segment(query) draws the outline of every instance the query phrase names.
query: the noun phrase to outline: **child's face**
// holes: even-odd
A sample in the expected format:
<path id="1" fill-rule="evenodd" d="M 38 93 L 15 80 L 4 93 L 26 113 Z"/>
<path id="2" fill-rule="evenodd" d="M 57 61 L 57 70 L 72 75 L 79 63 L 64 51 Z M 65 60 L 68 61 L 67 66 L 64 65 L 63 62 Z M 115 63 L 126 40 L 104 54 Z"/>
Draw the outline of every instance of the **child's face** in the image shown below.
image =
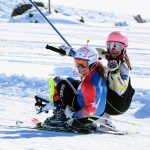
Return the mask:
<path id="1" fill-rule="evenodd" d="M 75 59 L 76 68 L 78 69 L 79 73 L 83 76 L 89 72 L 89 68 L 88 61 L 79 59 Z"/>
<path id="2" fill-rule="evenodd" d="M 85 68 L 81 67 L 77 67 L 79 72 L 82 76 L 86 75 L 89 71 L 89 67 Z"/>
<path id="3" fill-rule="evenodd" d="M 120 54 L 121 56 L 122 51 L 119 51 L 114 48 L 113 49 L 109 51 L 111 56 L 114 58 L 117 58 Z"/>
<path id="4" fill-rule="evenodd" d="M 109 42 L 107 42 L 107 49 L 109 50 L 110 54 L 113 58 L 117 58 L 122 52 L 122 51 L 125 47 L 125 45 L 123 43 L 111 41 Z"/>

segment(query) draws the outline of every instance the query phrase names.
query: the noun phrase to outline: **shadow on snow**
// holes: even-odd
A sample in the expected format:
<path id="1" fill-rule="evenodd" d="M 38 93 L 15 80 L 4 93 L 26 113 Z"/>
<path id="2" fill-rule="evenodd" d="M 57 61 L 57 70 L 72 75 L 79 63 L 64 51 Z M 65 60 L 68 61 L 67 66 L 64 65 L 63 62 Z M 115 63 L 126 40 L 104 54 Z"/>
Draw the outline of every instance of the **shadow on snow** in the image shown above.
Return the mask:
<path id="1" fill-rule="evenodd" d="M 132 104 L 133 103 L 135 104 L 133 105 L 135 108 L 133 109 L 137 109 L 137 110 L 134 115 L 136 118 L 141 118 L 145 119 L 143 118 L 149 118 L 150 116 L 150 112 L 149 114 L 150 110 L 150 90 L 148 89 L 136 89 L 135 94 L 133 98 Z M 132 106 L 130 107 L 132 108 Z"/>
<path id="2" fill-rule="evenodd" d="M 30 78 L 23 75 L 13 74 L 15 75 L 8 76 L 5 74 L 0 74 L 0 89 L 0 94 L 4 95 L 13 96 L 27 97 L 35 94 L 36 93 L 43 93 L 48 92 L 48 81 L 47 81 L 43 79 L 34 77 L 30 77 Z"/>
<path id="3" fill-rule="evenodd" d="M 45 138 L 50 137 L 48 138 L 52 137 L 56 137 L 61 136 L 59 137 L 63 136 L 61 137 L 65 136 L 67 137 L 80 135 L 81 134 L 69 133 L 60 132 L 48 131 L 38 130 L 22 129 L 18 130 L 20 129 L 13 129 L 13 131 L 11 127 L 11 131 L 1 131 L 2 136 L 1 134 L 0 137 L 2 139 L 13 139 L 28 138 L 35 138 L 40 137 L 41 139 L 41 137 Z"/>

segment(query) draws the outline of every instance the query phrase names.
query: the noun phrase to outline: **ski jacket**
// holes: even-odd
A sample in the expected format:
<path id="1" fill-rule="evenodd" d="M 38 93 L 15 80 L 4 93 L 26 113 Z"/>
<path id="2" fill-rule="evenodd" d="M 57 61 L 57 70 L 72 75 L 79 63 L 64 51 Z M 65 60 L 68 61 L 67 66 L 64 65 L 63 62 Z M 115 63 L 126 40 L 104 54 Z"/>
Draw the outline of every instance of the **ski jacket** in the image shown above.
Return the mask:
<path id="1" fill-rule="evenodd" d="M 114 72 L 112 73 L 108 70 L 107 89 L 108 90 L 107 95 L 107 100 L 106 105 L 105 112 L 110 115 L 117 115 L 122 114 L 128 110 L 132 101 L 132 98 L 135 92 L 135 91 L 132 87 L 130 80 L 130 69 L 131 69 L 129 65 L 127 65 L 127 62 L 124 56 L 122 55 L 115 60 L 117 61 L 119 65 L 120 63 L 119 68 L 119 72 L 118 70 L 115 74 Z M 114 59 L 110 57 L 112 56 L 106 55 L 106 59 L 109 61 Z M 121 60 L 121 64 L 120 62 Z"/>
<path id="2" fill-rule="evenodd" d="M 82 118 L 88 117 L 94 115 L 101 115 L 104 113 L 106 102 L 107 91 L 107 87 L 106 82 L 102 75 L 98 70 L 95 70 L 89 74 L 84 78 L 83 79 L 79 86 L 77 90 L 78 91 L 78 95 L 77 95 L 76 99 L 81 109 L 73 114 L 73 118 L 79 119 Z"/>
<path id="3" fill-rule="evenodd" d="M 77 95 L 76 99 L 81 109 L 73 114 L 73 118 L 79 119 L 84 118 L 95 115 L 99 115 L 99 116 L 103 114 L 105 109 L 106 104 L 107 88 L 106 82 L 103 76 L 99 71 L 95 69 L 96 70 L 94 70 L 83 78 L 82 81 L 79 86 L 77 90 L 78 91 L 78 95 Z M 71 49 L 70 54 L 73 58 L 74 57 L 76 52 L 75 51 L 74 49 Z"/>
<path id="4" fill-rule="evenodd" d="M 119 68 L 119 71 L 117 73 L 113 74 L 110 72 L 108 74 L 108 80 L 109 88 L 115 92 L 119 95 L 122 96 L 120 95 L 124 94 L 128 86 L 129 82 L 130 70 L 127 65 L 125 61 L 123 62 L 122 62 Z"/>

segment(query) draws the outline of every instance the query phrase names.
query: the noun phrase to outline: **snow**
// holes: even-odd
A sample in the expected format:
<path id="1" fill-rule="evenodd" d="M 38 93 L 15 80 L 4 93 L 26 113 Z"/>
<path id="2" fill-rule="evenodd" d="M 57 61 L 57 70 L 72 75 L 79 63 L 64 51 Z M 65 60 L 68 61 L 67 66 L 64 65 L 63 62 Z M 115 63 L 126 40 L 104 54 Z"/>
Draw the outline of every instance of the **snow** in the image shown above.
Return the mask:
<path id="1" fill-rule="evenodd" d="M 129 44 L 128 53 L 134 69 L 131 72 L 131 78 L 132 84 L 136 91 L 131 106 L 127 112 L 121 115 L 111 117 L 124 122 L 113 121 L 117 128 L 131 132 L 129 135 L 121 136 L 102 134 L 79 135 L 68 133 L 62 133 L 12 128 L 4 126 L 0 126 L 0 150 L 44 150 L 68 150 L 72 149 L 81 150 L 97 150 L 101 149 L 122 150 L 130 149 L 135 150 L 146 150 L 150 149 L 149 141 L 150 135 L 150 98 L 150 46 L 150 23 L 139 24 L 134 21 L 130 15 L 120 15 L 109 12 L 102 12 L 103 16 L 99 17 L 94 10 L 90 15 L 94 17 L 89 17 L 88 12 L 86 12 L 81 9 L 80 10 L 85 16 L 86 20 L 85 24 L 78 22 L 79 14 L 78 9 L 65 9 L 65 6 L 61 7 L 57 5 L 57 9 L 64 11 L 60 14 L 53 13 L 50 17 L 45 10 L 42 10 L 47 17 L 51 19 L 54 25 L 71 45 L 72 47 L 77 48 L 83 45 L 86 45 L 87 40 L 91 40 L 89 44 L 95 47 L 101 47 L 105 48 L 106 38 L 111 31 L 118 30 L 124 31 L 129 36 Z M 46 44 L 57 46 L 64 44 L 63 40 L 56 33 L 41 17 L 37 12 L 33 9 L 18 17 L 10 18 L 13 7 L 24 1 L 13 0 L 9 3 L 4 0 L 0 0 L 0 90 L 0 97 L 1 101 L 0 106 L 0 125 L 14 125 L 16 120 L 21 120 L 26 122 L 30 122 L 31 118 L 36 117 L 42 120 L 51 115 L 52 112 L 45 114 L 45 113 L 37 115 L 34 108 L 34 98 L 35 94 L 48 96 L 49 89 L 48 84 L 48 79 L 52 76 L 59 75 L 65 77 L 69 76 L 73 77 L 74 63 L 73 59 L 70 57 L 62 56 L 45 48 Z M 30 12 L 34 12 L 35 16 L 31 20 L 27 17 Z M 116 26 L 114 23 L 126 21 L 126 25 Z M 39 23 L 29 23 L 33 22 L 38 19 Z M 63 14 L 69 14 L 72 12 L 70 16 Z M 101 61 L 105 63 L 105 59 Z"/>

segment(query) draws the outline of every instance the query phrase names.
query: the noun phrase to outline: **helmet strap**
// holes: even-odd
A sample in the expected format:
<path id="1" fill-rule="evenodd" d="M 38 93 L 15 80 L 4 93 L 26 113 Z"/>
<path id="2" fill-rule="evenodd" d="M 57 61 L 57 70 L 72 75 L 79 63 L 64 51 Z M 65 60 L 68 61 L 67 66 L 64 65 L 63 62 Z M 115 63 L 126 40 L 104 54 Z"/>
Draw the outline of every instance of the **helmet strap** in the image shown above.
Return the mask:
<path id="1" fill-rule="evenodd" d="M 88 76 L 89 74 L 93 73 L 98 65 L 98 61 L 95 62 L 89 66 L 89 72 L 84 75 L 84 77 Z"/>

